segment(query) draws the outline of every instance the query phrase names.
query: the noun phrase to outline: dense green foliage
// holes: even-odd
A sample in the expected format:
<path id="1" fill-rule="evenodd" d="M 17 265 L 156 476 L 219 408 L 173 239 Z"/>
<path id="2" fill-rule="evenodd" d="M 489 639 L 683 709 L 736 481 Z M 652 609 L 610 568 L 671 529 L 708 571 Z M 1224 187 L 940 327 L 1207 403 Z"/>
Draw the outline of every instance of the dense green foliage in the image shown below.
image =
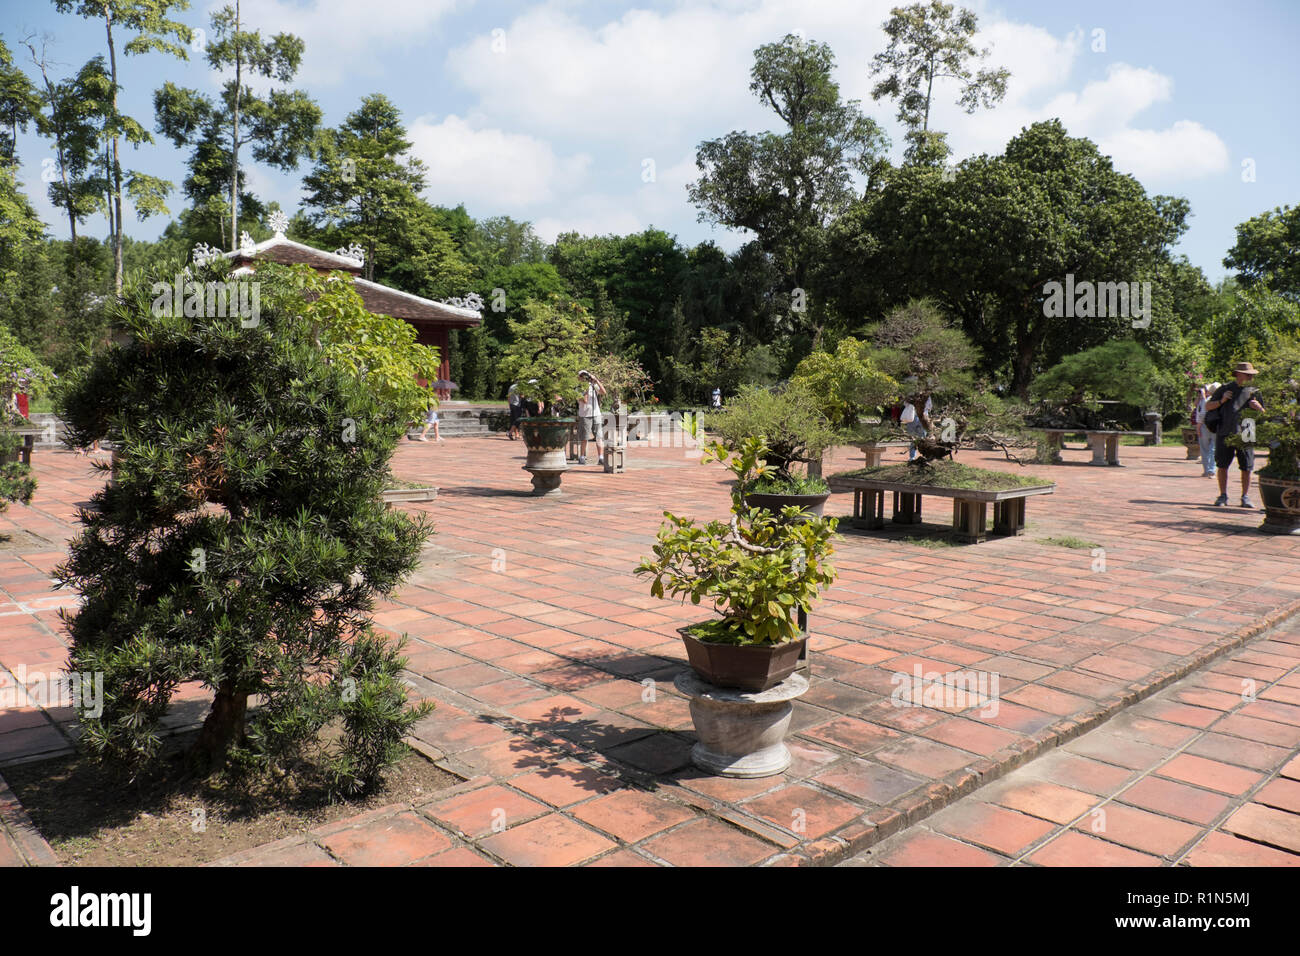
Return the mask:
<path id="1" fill-rule="evenodd" d="M 82 741 L 91 753 L 130 764 L 157 757 L 162 741 L 161 721 L 180 685 L 197 680 L 216 694 L 194 756 L 212 768 L 232 757 L 290 767 L 328 725 L 339 732 L 325 759 L 335 786 L 343 793 L 366 789 L 401 750 L 401 739 L 422 710 L 408 706 L 396 648 L 373 631 L 370 616 L 378 596 L 389 594 L 414 569 L 427 526 L 385 506 L 381 496 L 404 417 L 350 370 L 329 362 L 316 341 L 317 327 L 284 277 L 258 274 L 266 292 L 258 321 L 158 314 L 144 286 L 132 292 L 113 316 L 129 341 L 102 351 L 64 394 L 60 408 L 76 445 L 109 438 L 118 450 L 113 482 L 94 495 L 58 579 L 81 593 L 82 605 L 64 617 L 71 636 L 71 670 L 104 673 L 104 713 L 84 717 Z M 226 278 L 216 266 L 196 273 L 200 281 Z M 253 694 L 262 705 L 250 713 Z"/>
<path id="2" fill-rule="evenodd" d="M 841 473 L 832 477 L 859 478 L 940 488 L 992 491 L 1051 485 L 1051 481 L 1032 476 L 972 467 L 946 460 L 929 463 L 926 467 L 918 467 L 908 464 L 884 465 Z"/>

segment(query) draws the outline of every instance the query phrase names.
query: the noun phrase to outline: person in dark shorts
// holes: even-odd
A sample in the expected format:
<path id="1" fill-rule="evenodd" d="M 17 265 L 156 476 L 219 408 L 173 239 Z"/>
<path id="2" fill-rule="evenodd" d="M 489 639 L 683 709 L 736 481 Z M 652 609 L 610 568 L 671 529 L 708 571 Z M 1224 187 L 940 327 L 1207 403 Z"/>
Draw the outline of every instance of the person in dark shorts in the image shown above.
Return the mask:
<path id="1" fill-rule="evenodd" d="M 1239 432 L 1242 410 L 1247 407 L 1263 412 L 1264 408 L 1255 396 L 1258 390 L 1249 385 L 1257 373 L 1251 362 L 1240 362 L 1234 368 L 1234 381 L 1219 388 L 1205 405 L 1206 412 L 1220 410 L 1219 420 L 1215 430 L 1215 462 L 1220 493 L 1214 504 L 1217 508 L 1228 505 L 1227 482 L 1228 470 L 1235 456 L 1241 473 L 1241 507 L 1254 509 L 1254 505 L 1249 496 L 1251 478 L 1254 468 L 1254 447 L 1233 448 L 1223 440 Z"/>
<path id="2" fill-rule="evenodd" d="M 512 384 L 509 389 L 507 400 L 509 411 L 509 427 L 508 436 L 510 440 L 517 440 L 519 436 L 519 422 L 526 412 L 523 399 L 519 392 L 518 384 Z"/>

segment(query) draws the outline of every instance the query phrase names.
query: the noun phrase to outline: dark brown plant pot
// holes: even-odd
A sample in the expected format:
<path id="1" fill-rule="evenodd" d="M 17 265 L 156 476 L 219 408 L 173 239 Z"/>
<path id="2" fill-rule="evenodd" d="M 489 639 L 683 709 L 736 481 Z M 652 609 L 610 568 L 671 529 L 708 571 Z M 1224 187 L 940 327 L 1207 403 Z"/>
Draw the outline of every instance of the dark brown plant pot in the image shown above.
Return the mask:
<path id="1" fill-rule="evenodd" d="M 691 635 L 686 627 L 678 630 L 684 642 L 691 667 L 701 679 L 717 687 L 737 689 L 757 693 L 771 688 L 794 673 L 808 640 L 807 635 L 798 640 L 775 645 L 742 646 L 704 642 Z"/>
<path id="2" fill-rule="evenodd" d="M 805 520 L 809 517 L 821 517 L 830 492 L 821 494 L 778 494 L 750 493 L 745 496 L 745 503 L 748 507 L 765 509 L 780 517 L 784 507 L 795 506 L 801 509 L 801 519 Z"/>
<path id="3" fill-rule="evenodd" d="M 524 443 L 529 450 L 542 451 L 563 450 L 568 440 L 570 434 L 576 425 L 576 418 L 532 418 L 520 420 L 519 427 Z"/>
<path id="4" fill-rule="evenodd" d="M 1265 519 L 1259 530 L 1279 534 L 1300 534 L 1300 479 L 1284 479 L 1261 476 L 1257 480 L 1262 503 L 1265 511 Z"/>

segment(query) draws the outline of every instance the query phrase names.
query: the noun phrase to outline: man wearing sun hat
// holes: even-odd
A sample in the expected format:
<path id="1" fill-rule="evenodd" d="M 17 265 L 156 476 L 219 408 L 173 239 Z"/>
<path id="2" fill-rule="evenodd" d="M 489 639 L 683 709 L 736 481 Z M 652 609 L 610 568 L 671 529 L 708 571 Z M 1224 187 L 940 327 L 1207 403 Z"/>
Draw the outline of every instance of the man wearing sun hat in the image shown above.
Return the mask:
<path id="1" fill-rule="evenodd" d="M 1247 406 L 1261 412 L 1265 411 L 1262 405 L 1254 396 L 1258 393 L 1250 384 L 1257 372 L 1250 362 L 1238 362 L 1233 369 L 1234 381 L 1218 388 L 1205 406 L 1207 412 L 1219 411 L 1216 433 L 1215 458 L 1220 495 L 1213 504 L 1217 507 L 1228 505 L 1227 484 L 1227 471 L 1235 455 L 1241 472 L 1241 507 L 1255 508 L 1249 497 L 1251 478 L 1254 467 L 1254 447 L 1235 448 L 1226 444 L 1225 438 L 1239 432 L 1241 412 Z"/>

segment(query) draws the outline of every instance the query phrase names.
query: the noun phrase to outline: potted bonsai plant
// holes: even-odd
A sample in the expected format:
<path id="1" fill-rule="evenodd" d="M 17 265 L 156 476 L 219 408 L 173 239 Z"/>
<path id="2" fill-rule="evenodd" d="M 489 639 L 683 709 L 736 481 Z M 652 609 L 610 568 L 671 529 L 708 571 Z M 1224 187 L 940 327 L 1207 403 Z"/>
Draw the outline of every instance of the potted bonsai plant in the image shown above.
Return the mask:
<path id="1" fill-rule="evenodd" d="M 879 464 L 884 447 L 906 439 L 903 430 L 882 413 L 882 406 L 894 400 L 900 393 L 900 385 L 876 365 L 870 344 L 847 336 L 837 346 L 834 352 L 816 351 L 802 360 L 796 368 L 793 380 L 806 386 L 819 402 L 823 413 L 837 429 L 845 442 L 866 451 L 868 465 Z M 880 424 L 864 423 L 864 418 L 877 418 Z"/>
<path id="2" fill-rule="evenodd" d="M 798 522 L 780 519 L 768 510 L 744 506 L 744 482 L 750 476 L 763 474 L 760 460 L 767 448 L 758 439 L 747 439 L 730 465 L 742 478 L 734 494 L 730 518 L 702 524 L 667 512 L 651 557 L 640 562 L 635 573 L 651 577 L 651 595 L 689 598 L 694 605 L 709 601 L 718 616 L 679 629 L 691 667 L 702 680 L 714 686 L 758 693 L 775 686 L 793 673 L 809 638 L 803 622 L 819 592 L 833 583 L 836 573 L 830 562 L 837 519 L 817 517 Z M 717 442 L 706 445 L 710 455 L 729 460 L 729 452 Z M 792 506 L 784 517 L 798 511 Z"/>
<path id="3" fill-rule="evenodd" d="M 752 507 L 764 508 L 780 516 L 788 505 L 796 508 L 793 519 L 821 515 L 830 491 L 822 477 L 796 471 L 796 464 L 819 463 L 823 452 L 835 444 L 838 436 L 836 430 L 805 383 L 794 380 L 781 389 L 766 389 L 755 386 L 743 386 L 723 411 L 704 416 L 705 428 L 720 435 L 720 445 L 727 452 L 739 452 L 752 440 L 757 440 L 762 447 L 761 458 L 767 467 L 752 476 L 744 488 L 744 502 Z"/>
<path id="4" fill-rule="evenodd" d="M 568 468 L 564 449 L 577 422 L 574 417 L 557 414 L 556 401 L 576 400 L 579 383 L 578 373 L 588 361 L 593 334 L 591 316 L 577 303 L 553 295 L 548 302 L 531 301 L 524 306 L 525 319 L 509 321 L 514 340 L 503 357 L 502 368 L 507 378 L 518 383 L 521 398 L 542 404 L 542 414 L 520 420 L 520 431 L 527 449 L 527 457 L 523 468 L 531 473 L 535 496 L 559 494 L 562 475 Z"/>

